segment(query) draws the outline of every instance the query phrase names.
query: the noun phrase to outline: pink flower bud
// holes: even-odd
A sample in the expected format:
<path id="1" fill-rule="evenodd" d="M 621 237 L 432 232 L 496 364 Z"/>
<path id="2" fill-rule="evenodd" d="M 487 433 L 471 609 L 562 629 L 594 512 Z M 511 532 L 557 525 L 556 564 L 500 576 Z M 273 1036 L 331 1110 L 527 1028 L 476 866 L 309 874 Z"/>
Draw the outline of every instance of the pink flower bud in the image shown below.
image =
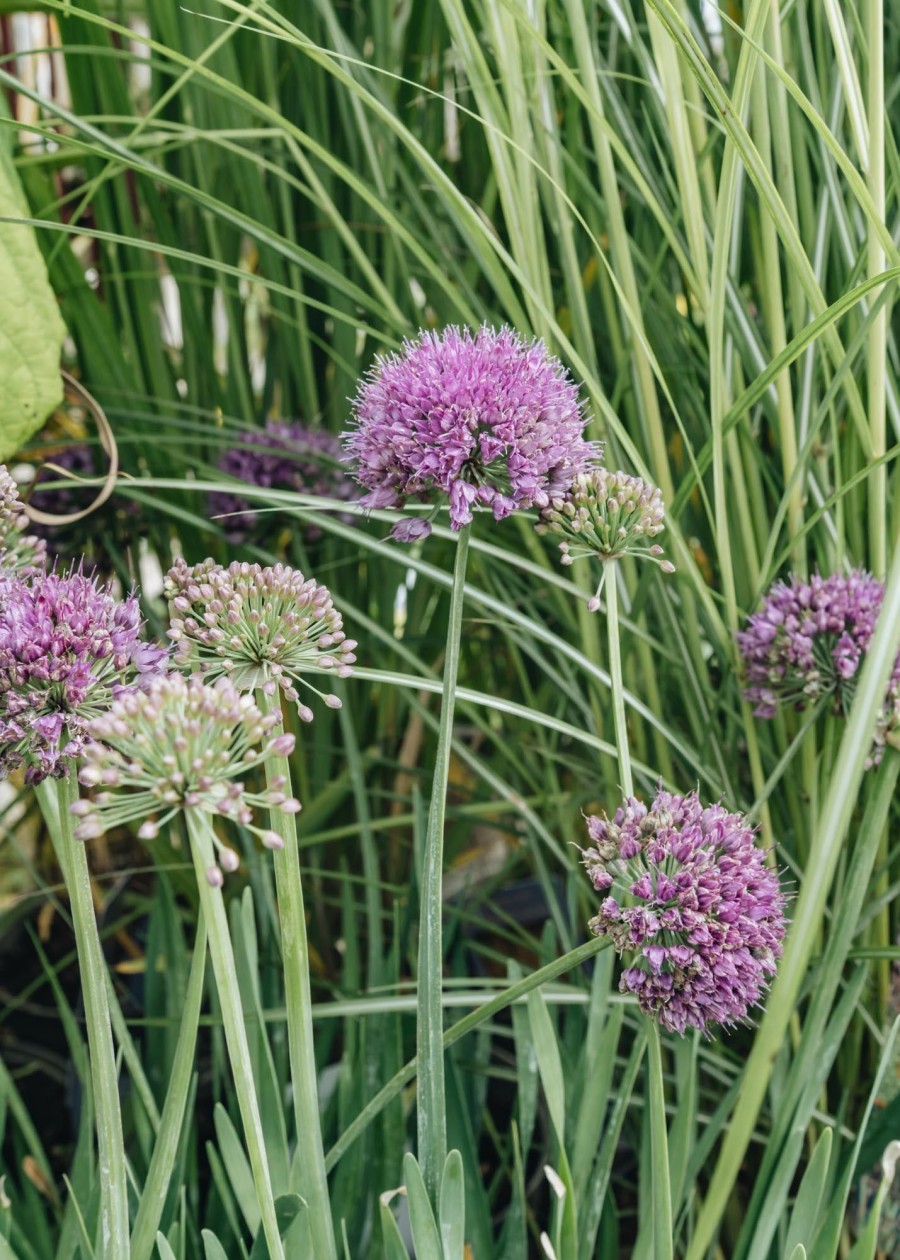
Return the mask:
<path id="1" fill-rule="evenodd" d="M 221 869 L 216 865 L 210 865 L 206 871 L 206 878 L 209 885 L 213 888 L 222 888 L 224 881 L 224 875 Z"/>

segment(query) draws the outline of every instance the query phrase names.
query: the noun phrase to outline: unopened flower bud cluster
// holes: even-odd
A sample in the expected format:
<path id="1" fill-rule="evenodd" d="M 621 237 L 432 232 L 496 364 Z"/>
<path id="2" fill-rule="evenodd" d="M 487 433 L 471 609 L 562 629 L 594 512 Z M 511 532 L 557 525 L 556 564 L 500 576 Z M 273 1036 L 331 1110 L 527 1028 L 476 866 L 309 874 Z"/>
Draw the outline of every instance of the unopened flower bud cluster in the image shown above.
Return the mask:
<path id="1" fill-rule="evenodd" d="M 664 530 L 664 504 L 658 488 L 626 473 L 598 467 L 577 476 L 564 495 L 554 497 L 541 513 L 541 522 L 535 527 L 539 533 L 563 535 L 560 545 L 563 564 L 571 565 L 577 558 L 592 557 L 605 561 L 617 559 L 628 554 L 659 557 L 663 547 L 649 542 Z M 674 572 L 674 566 L 668 561 L 657 561 L 664 572 Z"/>
<path id="2" fill-rule="evenodd" d="M 173 611 L 169 636 L 175 644 L 175 663 L 184 668 L 198 668 L 210 678 L 227 675 L 240 690 L 260 687 L 271 696 L 280 687 L 287 699 L 296 703 L 301 720 L 312 721 L 313 710 L 301 701 L 298 684 L 319 695 L 330 708 L 340 708 L 339 697 L 321 694 L 308 678 L 312 672 L 347 677 L 355 660 L 356 642 L 345 637 L 341 615 L 335 608 L 329 590 L 295 570 L 279 564 L 267 569 L 255 564 L 233 562 L 227 569 L 208 560 L 192 567 L 180 559 L 168 573 L 164 587 Z"/>
<path id="3" fill-rule="evenodd" d="M 283 846 L 279 833 L 254 825 L 256 808 L 292 813 L 301 809 L 298 801 L 281 793 L 278 780 L 266 791 L 252 792 L 243 779 L 273 756 L 285 757 L 293 751 L 294 736 L 279 731 L 280 714 L 262 714 L 250 694 L 240 692 L 225 678 L 210 686 L 200 677 L 171 673 L 155 681 L 145 691 L 132 691 L 115 700 L 107 711 L 90 723 L 79 782 L 94 790 L 92 797 L 76 802 L 77 837 L 86 841 L 121 825 L 139 823 L 139 838 L 153 840 L 161 828 L 182 810 L 199 810 L 233 822 L 255 833 L 269 849 Z M 217 841 L 220 867 L 225 870 L 236 869 L 237 855 Z"/>
<path id="4" fill-rule="evenodd" d="M 29 527 L 30 522 L 22 507 L 16 483 L 4 465 L 0 465 L 0 594 L 14 575 L 25 577 L 32 576 L 38 572 L 46 560 L 46 543 L 41 539 L 25 532 Z"/>

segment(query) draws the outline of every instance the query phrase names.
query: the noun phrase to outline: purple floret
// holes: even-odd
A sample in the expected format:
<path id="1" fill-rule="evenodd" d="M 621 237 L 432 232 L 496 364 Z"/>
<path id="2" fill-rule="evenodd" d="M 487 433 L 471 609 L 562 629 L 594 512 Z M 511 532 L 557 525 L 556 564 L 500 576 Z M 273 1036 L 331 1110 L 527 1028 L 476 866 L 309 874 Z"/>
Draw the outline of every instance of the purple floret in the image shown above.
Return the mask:
<path id="1" fill-rule="evenodd" d="M 612 819 L 592 815 L 587 821 L 592 847 L 583 851 L 583 861 L 595 890 L 603 894 L 600 910 L 589 926 L 596 935 L 607 936 L 629 965 L 621 977 L 620 990 L 634 994 L 642 1010 L 670 1031 L 682 1033 L 692 1026 L 708 1035 L 712 1026 L 740 1022 L 762 998 L 781 952 L 785 929 L 784 900 L 777 873 L 767 866 L 744 815 L 728 813 L 721 805 L 702 806 L 695 791 L 683 797 L 659 790 L 650 808 L 633 798 L 627 799 Z"/>
<path id="2" fill-rule="evenodd" d="M 352 403 L 355 425 L 345 438 L 346 457 L 354 475 L 367 492 L 361 503 L 370 508 L 400 508 L 409 500 L 432 502 L 437 495 L 449 498 L 450 524 L 455 531 L 471 521 L 475 504 L 491 508 L 496 521 L 521 508 L 544 507 L 598 460 L 599 447 L 583 438 L 586 419 L 576 386 L 559 360 L 549 354 L 541 341 L 525 341 L 511 329 L 482 327 L 475 335 L 452 326 L 440 334 L 423 331 L 414 341 L 405 341 L 401 353 L 380 357 Z M 424 524 L 399 523 L 392 535 L 402 541 L 425 537 Z"/>
<path id="3" fill-rule="evenodd" d="M 124 689 L 164 671 L 167 649 L 152 646 L 139 639 L 142 624 L 136 596 L 117 601 L 109 590 L 76 570 L 63 574 L 52 572 L 8 583 L 0 611 L 0 778 L 24 764 L 28 782 L 66 775 L 70 762 L 82 753 L 86 724 L 101 714 Z"/>
<path id="4" fill-rule="evenodd" d="M 233 447 L 225 451 L 218 462 L 219 470 L 246 485 L 290 491 L 325 498 L 349 501 L 356 497 L 356 488 L 341 465 L 341 448 L 339 440 L 330 433 L 306 427 L 298 422 L 270 421 L 264 430 L 249 430 L 238 433 Z M 230 541 L 244 541 L 258 525 L 259 516 L 253 504 L 236 490 L 224 489 L 209 497 L 211 513 L 225 517 L 222 524 Z M 321 529 L 311 522 L 306 528 L 306 539 L 312 541 L 321 536 Z"/>

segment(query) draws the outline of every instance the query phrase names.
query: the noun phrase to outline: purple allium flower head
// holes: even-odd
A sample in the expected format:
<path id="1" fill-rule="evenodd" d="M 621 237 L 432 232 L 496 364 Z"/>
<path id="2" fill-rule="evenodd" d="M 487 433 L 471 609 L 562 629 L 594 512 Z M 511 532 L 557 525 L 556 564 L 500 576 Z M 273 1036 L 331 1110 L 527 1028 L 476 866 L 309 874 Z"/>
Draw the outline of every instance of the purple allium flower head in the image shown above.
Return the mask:
<path id="1" fill-rule="evenodd" d="M 621 979 L 620 990 L 635 994 L 641 1008 L 668 1030 L 680 1033 L 693 1026 L 708 1034 L 711 1025 L 739 1022 L 762 997 L 781 951 L 785 929 L 784 902 L 777 874 L 765 863 L 763 852 L 754 844 L 754 833 L 742 815 L 729 813 L 719 805 L 702 806 L 695 791 L 683 797 L 659 790 L 650 808 L 633 798 L 626 799 L 612 820 L 597 815 L 587 818 L 591 847 L 583 851 L 583 861 L 595 889 L 603 898 L 598 915 L 588 925 L 595 934 L 608 936 L 619 954 L 630 962 Z"/>
<path id="2" fill-rule="evenodd" d="M 0 610 L 0 776 L 24 764 L 28 782 L 66 775 L 69 763 L 82 753 L 86 723 L 104 712 L 123 689 L 142 684 L 165 668 L 166 650 L 140 641 L 141 615 L 135 595 L 117 601 L 109 589 L 73 569 L 64 575 L 46 571 L 29 580 L 20 579 L 8 584 Z"/>
<path id="3" fill-rule="evenodd" d="M 356 498 L 356 488 L 341 464 L 341 444 L 334 435 L 293 422 L 270 421 L 264 430 L 247 430 L 236 434 L 235 445 L 224 452 L 218 462 L 219 469 L 230 477 L 248 485 L 285 490 L 326 498 L 348 501 Z M 259 517 L 252 504 L 236 490 L 224 489 L 210 496 L 211 513 L 225 517 L 223 523 L 228 539 L 237 542 L 243 541 L 256 527 Z M 306 539 L 312 541 L 321 536 L 321 531 L 313 522 L 306 527 Z"/>
<path id="4" fill-rule="evenodd" d="M 284 748 L 284 741 L 292 738 L 278 732 L 281 717 L 275 712 L 263 716 L 250 694 L 238 692 L 225 677 L 210 686 L 198 675 L 189 678 L 173 673 L 155 679 L 147 688 L 131 690 L 114 701 L 109 710 L 89 724 L 80 783 L 96 790 L 92 798 L 74 803 L 73 812 L 79 819 L 75 834 L 78 839 L 90 840 L 117 826 L 140 821 L 139 837 L 150 841 L 180 811 L 196 810 L 235 822 L 258 835 L 266 847 L 281 847 L 278 834 L 253 824 L 257 807 L 295 813 L 300 803 L 273 789 L 254 794 L 244 786 L 244 777 Z M 214 837 L 222 870 L 236 870 L 238 856 Z"/>
<path id="5" fill-rule="evenodd" d="M 850 707 L 862 661 L 869 646 L 885 592 L 880 581 L 862 570 L 843 575 L 813 576 L 808 583 L 795 578 L 774 584 L 759 611 L 750 617 L 746 629 L 736 636 L 746 667 L 745 699 L 754 704 L 757 717 L 772 718 L 781 704 L 800 709 L 830 697 L 834 713 L 844 716 Z M 893 669 L 883 712 L 876 731 L 876 741 L 870 764 L 880 760 L 886 738 L 891 739 L 900 718 L 900 655 Z"/>
<path id="6" fill-rule="evenodd" d="M 173 610 L 169 637 L 176 643 L 175 663 L 185 668 L 203 670 L 209 678 L 226 674 L 241 691 L 261 687 L 272 696 L 280 686 L 287 699 L 297 704 L 300 718 L 311 722 L 313 711 L 301 702 L 296 683 L 308 688 L 333 708 L 341 707 L 337 696 L 321 694 L 310 680 L 310 674 L 333 674 L 346 678 L 355 659 L 356 641 L 345 638 L 341 614 L 335 609 L 329 590 L 283 564 L 266 569 L 257 564 L 234 562 L 226 569 L 209 559 L 192 567 L 179 559 L 165 577 L 165 592 Z"/>
<path id="7" fill-rule="evenodd" d="M 345 438 L 346 457 L 358 482 L 368 491 L 360 502 L 371 508 L 402 507 L 408 499 L 431 502 L 437 494 L 449 497 L 450 523 L 454 531 L 471 521 L 474 504 L 489 506 L 498 521 L 517 509 L 544 506 L 598 459 L 600 447 L 583 439 L 586 420 L 576 386 L 559 360 L 549 354 L 541 341 L 527 342 L 509 328 L 481 327 L 475 335 L 451 326 L 439 334 L 423 331 L 397 354 L 379 357 L 353 402 L 355 426 Z M 400 523 L 392 535 L 402 541 L 425 536 L 422 526 Z"/>
<path id="8" fill-rule="evenodd" d="M 24 532 L 30 523 L 20 501 L 16 482 L 8 472 L 5 465 L 0 464 L 0 589 L 5 588 L 14 576 L 27 577 L 36 574 L 46 561 L 46 545 L 40 538 Z"/>
<path id="9" fill-rule="evenodd" d="M 579 558 L 590 557 L 606 562 L 630 555 L 653 560 L 666 574 L 675 571 L 671 562 L 660 559 L 662 547 L 650 541 L 664 530 L 664 504 L 658 488 L 624 472 L 597 467 L 578 475 L 564 493 L 553 497 L 541 513 L 541 520 L 535 527 L 538 533 L 562 535 L 563 540 L 559 545 L 563 565 L 570 565 Z M 599 594 L 603 580 L 588 606 L 592 612 L 599 608 Z"/>

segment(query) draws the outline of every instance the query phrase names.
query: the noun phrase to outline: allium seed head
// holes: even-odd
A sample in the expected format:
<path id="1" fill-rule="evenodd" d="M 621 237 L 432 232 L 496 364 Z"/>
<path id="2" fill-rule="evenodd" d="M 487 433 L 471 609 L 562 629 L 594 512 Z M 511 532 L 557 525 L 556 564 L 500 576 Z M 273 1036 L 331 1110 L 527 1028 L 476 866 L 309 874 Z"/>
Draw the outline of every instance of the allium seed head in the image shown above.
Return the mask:
<path id="1" fill-rule="evenodd" d="M 356 497 L 356 487 L 341 464 L 341 445 L 336 437 L 324 431 L 308 428 L 297 422 L 270 421 L 264 430 L 249 430 L 238 433 L 233 447 L 225 451 L 218 462 L 219 469 L 228 476 L 251 486 L 288 490 L 325 498 L 350 501 Z M 210 497 L 211 513 L 225 516 L 223 523 L 227 537 L 234 542 L 243 541 L 255 530 L 260 519 L 254 505 L 236 490 L 222 489 Z M 305 528 L 306 540 L 312 541 L 321 536 L 321 529 L 311 522 Z"/>
<path id="2" fill-rule="evenodd" d="M 272 694 L 279 686 L 289 700 L 297 704 L 302 720 L 312 720 L 312 711 L 300 702 L 297 683 L 322 696 L 310 680 L 310 674 L 350 675 L 356 642 L 345 637 L 341 618 L 327 589 L 285 565 L 263 568 L 257 564 L 234 562 L 226 569 L 209 559 L 192 567 L 179 559 L 165 578 L 165 590 L 173 611 L 169 635 L 176 644 L 175 663 L 185 668 L 202 670 L 211 679 L 225 674 L 240 691 L 262 687 Z M 323 697 L 328 705 L 340 704 L 336 697 Z"/>
<path id="3" fill-rule="evenodd" d="M 589 557 L 606 562 L 630 555 L 653 560 L 666 573 L 674 572 L 674 566 L 668 561 L 659 559 L 663 549 L 650 541 L 664 530 L 664 504 L 658 488 L 626 473 L 597 467 L 578 475 L 564 493 L 555 495 L 541 513 L 541 519 L 536 527 L 537 533 L 561 535 L 562 564 L 570 565 L 577 559 Z M 599 593 L 603 580 L 588 605 L 589 612 L 600 608 Z"/>
<path id="4" fill-rule="evenodd" d="M 781 705 L 800 710 L 823 699 L 829 701 L 834 713 L 845 716 L 852 700 L 859 672 L 883 602 L 884 588 L 879 580 L 862 570 L 843 575 L 813 576 L 808 583 L 793 577 L 787 582 L 778 581 L 737 638 L 745 662 L 746 678 L 745 698 L 755 706 L 755 715 L 771 719 Z M 894 742 L 900 721 L 900 655 L 893 669 L 883 711 L 878 724 L 870 765 L 880 760 L 886 740 Z"/>
<path id="5" fill-rule="evenodd" d="M 541 341 L 526 341 L 511 329 L 482 327 L 475 333 L 449 326 L 442 334 L 422 331 L 415 340 L 405 342 L 400 353 L 379 357 L 352 404 L 355 426 L 345 438 L 346 455 L 355 477 L 368 492 L 360 502 L 371 508 L 402 507 L 408 499 L 433 503 L 436 496 L 448 496 L 451 526 L 455 531 L 471 521 L 474 504 L 490 507 L 497 521 L 522 508 L 542 506 L 597 460 L 600 448 L 582 438 L 586 420 L 576 386 L 559 360 L 549 354 Z M 418 518 L 397 524 L 392 535 L 403 542 L 427 536 L 431 525 Z"/>
<path id="6" fill-rule="evenodd" d="M 254 824 L 256 809 L 296 812 L 300 804 L 278 792 L 248 790 L 242 780 L 278 752 L 280 718 L 277 712 L 263 715 L 249 694 L 239 692 L 225 677 L 210 686 L 198 674 L 188 678 L 175 672 L 155 679 L 145 690 L 132 691 L 118 698 L 107 712 L 90 723 L 80 780 L 85 787 L 104 787 L 76 810 L 75 837 L 87 840 L 121 825 L 141 822 L 139 837 L 150 840 L 179 812 L 196 810 L 220 818 L 228 818 L 254 833 L 271 848 L 271 832 Z M 213 834 L 220 867 L 227 872 L 236 869 L 238 857 Z"/>
<path id="7" fill-rule="evenodd" d="M 69 763 L 81 754 L 87 723 L 106 711 L 121 691 L 145 682 L 165 668 L 167 650 L 141 642 L 141 616 L 135 595 L 118 601 L 108 588 L 74 570 L 64 574 L 43 572 L 29 580 L 19 578 L 9 583 L 0 602 L 0 777 L 24 763 L 28 782 L 38 782 L 48 776 L 65 776 Z"/>
<path id="8" fill-rule="evenodd" d="M 681 1033 L 693 1026 L 708 1034 L 712 1025 L 740 1022 L 763 995 L 781 952 L 785 930 L 784 901 L 777 874 L 768 866 L 743 815 L 728 813 L 721 805 L 702 806 L 695 791 L 682 797 L 659 790 L 650 808 L 633 798 L 626 799 L 612 820 L 596 815 L 587 819 L 592 846 L 583 851 L 583 861 L 595 889 L 603 898 L 598 915 L 588 925 L 595 934 L 609 937 L 616 951 L 630 963 L 621 978 L 620 989 L 635 995 L 642 1010 L 670 1031 Z"/>
<path id="9" fill-rule="evenodd" d="M 4 465 L 0 464 L 0 594 L 14 576 L 29 577 L 38 573 L 46 560 L 46 544 L 41 538 L 23 532 L 29 528 L 29 519 L 22 507 L 16 483 Z"/>

